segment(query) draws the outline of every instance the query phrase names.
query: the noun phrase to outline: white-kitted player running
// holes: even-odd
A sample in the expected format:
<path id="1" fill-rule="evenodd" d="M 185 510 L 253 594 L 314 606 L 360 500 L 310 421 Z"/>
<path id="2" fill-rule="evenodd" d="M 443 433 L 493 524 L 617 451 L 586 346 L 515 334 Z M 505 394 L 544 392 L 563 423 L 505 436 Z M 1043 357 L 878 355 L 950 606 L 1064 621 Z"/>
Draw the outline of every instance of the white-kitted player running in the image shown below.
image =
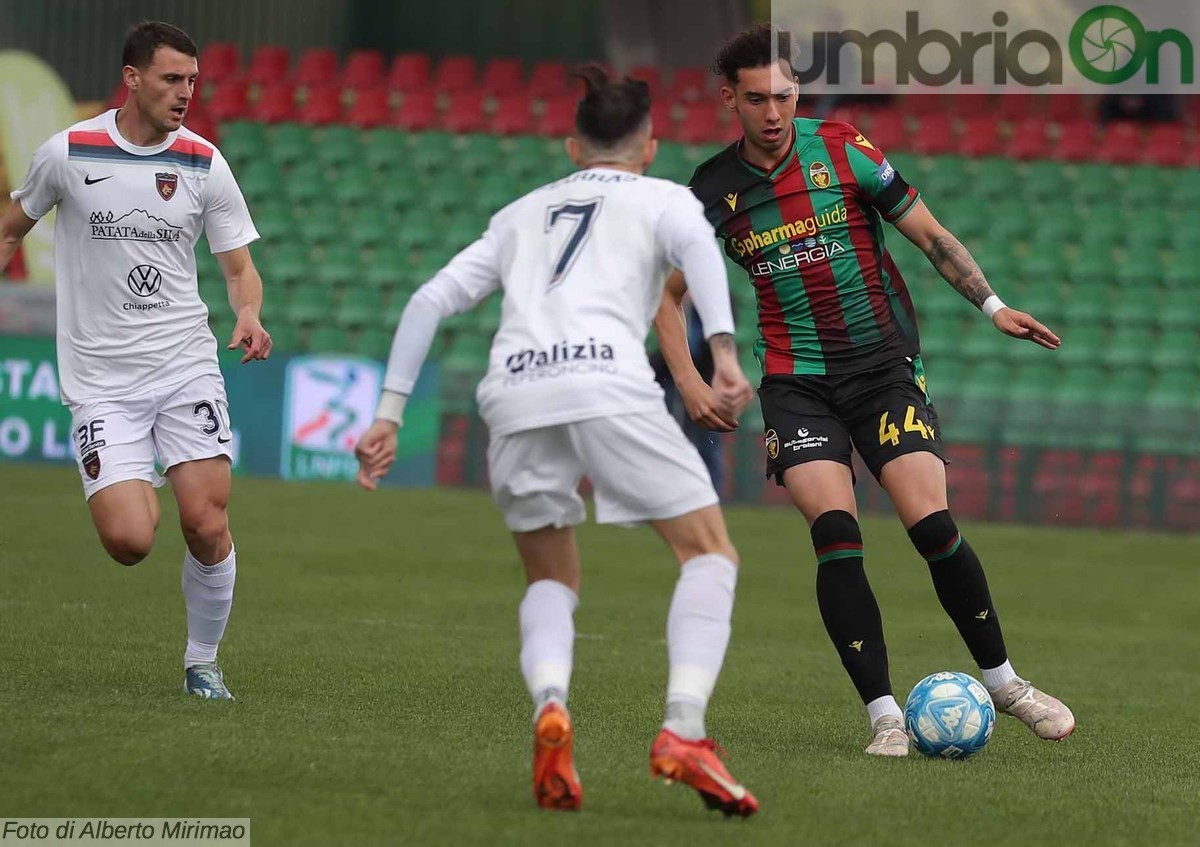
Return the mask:
<path id="1" fill-rule="evenodd" d="M 725 402 L 724 418 L 731 422 L 753 395 L 737 361 L 725 266 L 700 205 L 685 187 L 641 175 L 654 157 L 648 86 L 633 80 L 611 82 L 600 68 L 581 70 L 588 91 L 577 107 L 576 136 L 566 143 L 578 172 L 527 194 L 494 215 L 486 232 L 412 296 L 397 328 L 377 419 L 358 445 L 361 485 L 372 490 L 393 462 L 406 397 L 412 390 L 440 320 L 473 307 L 495 291 L 503 289 L 502 317 L 477 399 L 491 436 L 488 458 L 492 490 L 524 564 L 529 587 L 519 608 L 522 670 L 535 705 L 533 783 L 539 806 L 577 810 L 582 794 L 573 759 L 573 728 L 566 708 L 581 571 L 573 528 L 586 518 L 577 488 L 585 475 L 593 485 L 599 523 L 650 523 L 670 546 L 681 568 L 667 622 L 669 665 L 666 718 L 650 752 L 653 773 L 696 787 L 708 806 L 745 817 L 758 809 L 756 799 L 728 773 L 706 736 L 704 714 L 728 646 L 738 561 L 704 463 L 667 410 L 645 353 L 645 336 L 660 304 L 666 274 L 674 267 L 683 268 L 715 358 L 714 390 Z"/>
<path id="2" fill-rule="evenodd" d="M 224 273 L 237 322 L 229 346 L 246 350 L 242 362 L 268 357 L 272 342 L 259 321 L 263 287 L 246 246 L 259 237 L 228 164 L 213 144 L 183 127 L 198 71 L 196 46 L 186 33 L 168 24 L 148 21 L 131 29 L 124 46 L 123 73 L 128 95 L 124 106 L 59 132 L 38 149 L 23 186 L 12 192 L 13 203 L 0 220 L 0 271 L 36 222 L 56 207 L 55 252 L 58 363 L 62 398 L 71 409 L 79 469 L 93 521 L 106 552 L 123 565 L 135 565 L 150 553 L 159 517 L 157 461 L 175 493 L 187 547 L 181 579 L 187 614 L 184 691 L 209 699 L 232 699 L 215 658 L 231 609 L 236 567 L 226 510 L 231 484 L 232 437 L 225 390 L 207 310 L 198 293 L 194 249 L 203 229 Z"/>

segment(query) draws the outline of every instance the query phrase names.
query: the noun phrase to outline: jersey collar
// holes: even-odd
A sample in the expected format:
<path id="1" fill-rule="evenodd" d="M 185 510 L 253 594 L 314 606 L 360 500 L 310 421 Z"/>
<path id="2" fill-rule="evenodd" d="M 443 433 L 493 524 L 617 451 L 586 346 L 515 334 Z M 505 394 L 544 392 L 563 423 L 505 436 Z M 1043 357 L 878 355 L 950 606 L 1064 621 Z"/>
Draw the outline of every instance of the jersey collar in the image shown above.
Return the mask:
<path id="1" fill-rule="evenodd" d="M 116 116 L 119 109 L 112 109 L 105 113 L 104 118 L 105 129 L 115 145 L 126 152 L 138 156 L 151 156 L 168 150 L 176 140 L 178 136 L 178 131 L 169 132 L 166 140 L 158 145 L 147 147 L 135 145 L 126 139 L 120 132 L 116 123 Z"/>

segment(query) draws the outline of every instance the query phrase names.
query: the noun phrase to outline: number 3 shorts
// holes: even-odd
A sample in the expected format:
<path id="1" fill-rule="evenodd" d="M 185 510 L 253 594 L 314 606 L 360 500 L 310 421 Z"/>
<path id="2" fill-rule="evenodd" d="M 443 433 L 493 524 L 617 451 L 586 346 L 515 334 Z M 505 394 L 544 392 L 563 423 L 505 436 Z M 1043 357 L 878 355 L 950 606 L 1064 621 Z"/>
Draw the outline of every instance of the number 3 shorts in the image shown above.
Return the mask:
<path id="1" fill-rule="evenodd" d="M 856 448 L 876 480 L 887 463 L 904 454 L 927 451 L 945 460 L 938 415 L 926 392 L 924 373 L 919 357 L 912 361 L 904 360 L 890 367 L 846 375 L 771 375 L 763 378 L 759 391 L 765 429 L 766 473 L 782 485 L 782 475 L 790 467 L 816 460 L 830 460 L 851 466 L 851 448 Z"/>
<path id="2" fill-rule="evenodd" d="M 232 459 L 232 435 L 223 379 L 217 375 L 205 374 L 185 382 L 154 391 L 138 397 L 95 400 L 70 405 L 73 422 L 72 435 L 85 495 L 89 499 L 97 492 L 116 483 L 129 480 L 143 480 L 157 487 L 164 483 L 155 466 L 164 472 L 181 463 L 220 456 Z"/>

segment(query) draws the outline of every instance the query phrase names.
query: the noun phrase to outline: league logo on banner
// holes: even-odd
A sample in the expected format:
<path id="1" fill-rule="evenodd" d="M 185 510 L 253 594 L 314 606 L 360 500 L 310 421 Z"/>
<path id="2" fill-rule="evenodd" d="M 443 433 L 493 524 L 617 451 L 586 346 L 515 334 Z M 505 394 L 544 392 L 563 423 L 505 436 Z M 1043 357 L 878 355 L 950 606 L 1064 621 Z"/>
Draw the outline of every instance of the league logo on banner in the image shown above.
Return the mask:
<path id="1" fill-rule="evenodd" d="M 287 365 L 281 474 L 285 479 L 304 480 L 320 479 L 337 480 L 354 480 L 359 465 L 354 456 L 354 446 L 372 422 L 382 385 L 383 368 L 380 363 L 362 358 L 338 356 L 303 356 L 291 360 Z"/>

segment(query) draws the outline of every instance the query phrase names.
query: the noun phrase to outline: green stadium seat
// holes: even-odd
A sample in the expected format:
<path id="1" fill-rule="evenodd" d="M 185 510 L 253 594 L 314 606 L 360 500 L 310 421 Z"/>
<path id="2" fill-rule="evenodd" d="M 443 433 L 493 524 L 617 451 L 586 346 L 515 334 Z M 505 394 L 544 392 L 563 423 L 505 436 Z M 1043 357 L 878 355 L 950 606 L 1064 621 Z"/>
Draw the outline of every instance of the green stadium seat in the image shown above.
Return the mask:
<path id="1" fill-rule="evenodd" d="M 328 245 L 342 240 L 344 235 L 344 225 L 336 216 L 333 210 L 327 206 L 314 206 L 308 210 L 307 214 L 296 221 L 296 233 L 299 241 L 310 246 Z"/>
<path id="2" fill-rule="evenodd" d="M 376 175 L 376 192 L 374 198 L 375 203 L 383 207 L 404 213 L 419 205 L 421 198 L 427 190 L 415 179 L 406 173 L 398 171 L 392 173 Z"/>
<path id="3" fill-rule="evenodd" d="M 263 248 L 278 246 L 297 240 L 297 228 L 292 216 L 292 208 L 284 202 L 268 201 L 256 205 L 252 210 L 252 217 L 255 227 L 261 236 Z"/>
<path id="4" fill-rule="evenodd" d="M 348 243 L 358 248 L 368 248 L 381 246 L 391 241 L 396 225 L 377 207 L 366 205 L 359 208 L 348 216 L 348 222 L 344 230 Z"/>
<path id="5" fill-rule="evenodd" d="M 379 247 L 365 264 L 361 279 L 364 285 L 374 288 L 392 290 L 403 288 L 410 271 L 409 250 L 386 243 Z"/>
<path id="6" fill-rule="evenodd" d="M 262 274 L 267 291 L 277 286 L 287 286 L 311 279 L 312 268 L 307 249 L 298 243 L 273 246 L 267 251 L 265 264 Z"/>
<path id="7" fill-rule="evenodd" d="M 1167 287 L 1178 289 L 1194 289 L 1200 286 L 1200 267 L 1189 262 L 1178 259 L 1167 267 L 1162 276 L 1162 284 Z"/>
<path id="8" fill-rule="evenodd" d="M 329 321 L 335 312 L 335 292 L 331 286 L 314 282 L 308 282 L 296 286 L 286 310 L 290 321 L 301 324 L 315 324 Z"/>
<path id="9" fill-rule="evenodd" d="M 393 337 L 393 331 L 381 328 L 364 328 L 358 333 L 353 346 L 353 353 L 380 361 L 386 361 L 389 355 Z"/>
<path id="10" fill-rule="evenodd" d="M 324 252 L 320 260 L 313 269 L 313 278 L 315 282 L 330 287 L 348 287 L 357 286 L 357 282 L 363 271 L 363 262 L 361 253 L 358 249 L 343 243 L 336 243 L 330 245 Z"/>
<path id="11" fill-rule="evenodd" d="M 990 225 L 988 231 L 990 240 L 995 241 L 1008 242 L 1022 240 L 1028 237 L 1032 230 L 1035 222 L 1028 203 L 1016 200 L 999 200 L 989 209 Z"/>
<path id="12" fill-rule="evenodd" d="M 1155 334 L 1148 326 L 1131 326 L 1119 322 L 1102 353 L 1101 362 L 1111 368 L 1136 367 L 1148 367 L 1155 347 Z"/>
<path id="13" fill-rule="evenodd" d="M 313 153 L 317 161 L 329 168 L 340 169 L 351 163 L 357 163 L 363 161 L 363 146 L 361 142 L 361 132 L 353 127 L 336 125 L 323 128 L 316 137 L 313 147 Z"/>
<path id="14" fill-rule="evenodd" d="M 1200 333 L 1200 288 L 1196 287 L 1169 289 L 1163 296 L 1162 305 L 1158 312 L 1158 324 L 1165 329 L 1192 329 Z"/>
<path id="15" fill-rule="evenodd" d="M 385 292 L 380 289 L 359 286 L 352 283 L 343 294 L 334 317 L 338 325 L 345 327 L 373 327 L 378 325 L 382 316 L 386 315 L 388 299 Z"/>
<path id="16" fill-rule="evenodd" d="M 360 133 L 360 142 L 362 153 L 362 162 L 374 172 L 389 172 L 399 170 L 407 171 L 410 167 L 409 158 L 412 148 L 411 138 L 409 134 L 391 129 L 376 129 Z"/>
<path id="17" fill-rule="evenodd" d="M 411 138 L 411 147 L 407 159 L 408 168 L 417 172 L 453 172 L 457 153 L 454 142 L 455 136 L 447 133 L 437 132 L 415 133 Z"/>
<path id="18" fill-rule="evenodd" d="M 302 349 L 302 338 L 298 327 L 285 320 L 271 321 L 266 327 L 271 336 L 273 350 L 285 353 L 292 353 Z"/>
<path id="19" fill-rule="evenodd" d="M 1025 166 L 1021 174 L 1021 196 L 1036 202 L 1040 206 L 1043 202 L 1052 203 L 1068 197 L 1072 189 L 1072 185 L 1063 166 L 1059 162 L 1045 161 L 1034 161 Z M 1042 215 L 1043 222 L 1051 216 Z"/>
<path id="20" fill-rule="evenodd" d="M 266 125 L 258 122 L 236 121 L 226 123 L 221 126 L 220 148 L 223 155 L 235 166 L 247 164 L 261 157 L 268 144 Z"/>
<path id="21" fill-rule="evenodd" d="M 1162 318 L 1162 308 L 1159 304 L 1152 287 L 1121 287 L 1112 305 L 1109 322 L 1118 326 L 1137 327 L 1153 327 Z"/>
<path id="22" fill-rule="evenodd" d="M 402 217 L 397 228 L 393 234 L 392 243 L 399 247 L 411 250 L 426 250 L 435 246 L 439 242 L 441 235 L 441 228 L 438 222 L 428 215 L 410 214 Z"/>
<path id="23" fill-rule="evenodd" d="M 323 208 L 328 215 L 328 188 L 325 169 L 315 162 L 305 161 L 297 164 L 290 169 L 285 176 L 280 176 L 276 184 L 274 197 L 283 196 L 295 209 L 307 211 L 313 208 Z"/>
<path id="24" fill-rule="evenodd" d="M 1151 363 L 1160 370 L 1181 369 L 1195 370 L 1200 367 L 1200 339 L 1194 329 L 1172 329 L 1164 332 L 1152 354 Z"/>
<path id="25" fill-rule="evenodd" d="M 1168 189 L 1173 207 L 1181 209 L 1195 209 L 1200 208 L 1200 171 L 1195 168 L 1171 169 L 1168 184 Z"/>
<path id="26" fill-rule="evenodd" d="M 1164 286 L 1162 269 L 1148 256 L 1144 256 L 1135 258 L 1125 254 L 1115 262 L 1114 275 L 1114 284 L 1119 287 L 1140 294 L 1145 294 L 1154 291 Z"/>
<path id="27" fill-rule="evenodd" d="M 1104 210 L 1112 210 L 1111 200 L 1114 189 L 1114 178 L 1115 170 L 1111 165 L 1089 164 L 1078 165 L 1072 192 L 1073 199 L 1084 208 Z"/>
<path id="28" fill-rule="evenodd" d="M 1097 323 L 1070 325 L 1063 330 L 1061 336 L 1064 340 L 1062 347 L 1054 354 L 1063 364 L 1074 367 L 1090 365 L 1100 360 L 1107 340 L 1107 331 Z"/>
<path id="29" fill-rule="evenodd" d="M 281 185 L 284 179 L 280 170 L 274 163 L 260 158 L 252 158 L 236 175 L 240 189 L 252 209 L 265 202 L 274 202 L 281 199 Z"/>
<path id="30" fill-rule="evenodd" d="M 332 182 L 329 187 L 329 193 L 334 205 L 345 211 L 355 212 L 367 205 L 374 207 L 374 202 L 377 191 L 377 180 L 371 172 L 356 162 L 344 168 Z"/>
<path id="31" fill-rule="evenodd" d="M 1076 293 L 1087 292 L 1093 297 L 1107 293 L 1114 281 L 1114 263 L 1107 257 L 1090 253 L 1084 253 L 1067 265 L 1067 276 Z"/>
<path id="32" fill-rule="evenodd" d="M 1155 167 L 1134 167 L 1129 170 L 1126 182 L 1121 188 L 1120 193 L 1122 203 L 1132 207 L 1153 209 L 1162 207 L 1164 195 L 1169 193 L 1168 181 L 1162 178 L 1162 169 Z"/>
<path id="33" fill-rule="evenodd" d="M 327 325 L 316 325 L 309 331 L 307 346 L 310 351 L 316 353 L 346 353 L 353 352 L 353 345 L 347 332 L 340 327 Z"/>
<path id="34" fill-rule="evenodd" d="M 1013 351 L 1013 340 L 998 331 L 985 320 L 971 322 L 971 328 L 966 336 L 960 343 L 960 351 L 972 361 L 980 362 L 996 359 L 1010 359 Z"/>
<path id="35" fill-rule="evenodd" d="M 947 190 L 959 193 L 969 188 L 970 194 L 975 197 L 995 200 L 1002 203 L 1013 196 L 1013 188 L 1019 177 L 1016 166 L 1009 160 L 988 158 L 980 161 L 974 179 L 960 182 L 947 186 Z M 1025 214 L 1029 216 L 1029 207 L 1025 205 Z"/>
<path id="36" fill-rule="evenodd" d="M 312 160 L 314 143 L 313 134 L 309 128 L 298 124 L 278 124 L 270 129 L 267 150 L 268 157 L 278 165 L 285 167 L 297 163 Z"/>

